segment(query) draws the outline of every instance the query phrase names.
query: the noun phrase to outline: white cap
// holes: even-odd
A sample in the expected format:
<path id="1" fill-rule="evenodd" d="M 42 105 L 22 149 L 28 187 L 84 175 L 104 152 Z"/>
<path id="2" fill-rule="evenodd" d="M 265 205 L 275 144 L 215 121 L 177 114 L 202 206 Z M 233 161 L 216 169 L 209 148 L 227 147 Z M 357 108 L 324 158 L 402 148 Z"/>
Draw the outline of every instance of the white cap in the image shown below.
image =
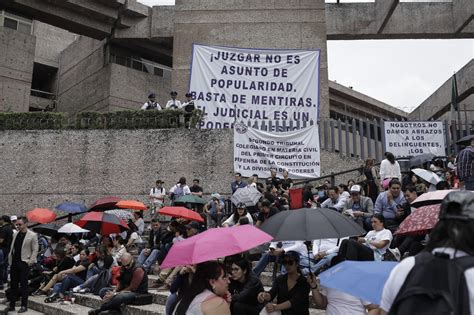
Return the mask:
<path id="1" fill-rule="evenodd" d="M 219 193 L 213 193 L 212 195 L 211 193 L 211 198 L 213 198 L 220 199 L 221 197 Z"/>
<path id="2" fill-rule="evenodd" d="M 10 218 L 11 221 L 16 221 L 18 219 L 16 215 L 12 215 Z"/>
<path id="3" fill-rule="evenodd" d="M 360 193 L 361 191 L 361 186 L 359 185 L 353 185 L 350 189 L 351 194 L 353 192 L 355 192 Z"/>

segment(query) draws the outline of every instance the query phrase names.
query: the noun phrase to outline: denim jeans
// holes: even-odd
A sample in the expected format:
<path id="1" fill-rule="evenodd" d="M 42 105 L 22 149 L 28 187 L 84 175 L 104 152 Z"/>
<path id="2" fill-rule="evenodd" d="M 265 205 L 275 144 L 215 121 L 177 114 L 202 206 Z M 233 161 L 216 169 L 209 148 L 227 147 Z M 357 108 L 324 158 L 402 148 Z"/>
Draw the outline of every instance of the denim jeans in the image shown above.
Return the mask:
<path id="1" fill-rule="evenodd" d="M 178 297 L 176 293 L 172 293 L 167 297 L 166 304 L 166 315 L 172 315 L 173 311 L 178 299 Z"/>
<path id="2" fill-rule="evenodd" d="M 55 293 L 59 293 L 63 294 L 70 289 L 75 287 L 84 283 L 84 280 L 76 275 L 77 274 L 68 274 L 60 283 L 56 283 L 53 288 L 53 292 Z"/>
<path id="3" fill-rule="evenodd" d="M 260 259 L 257 263 L 253 270 L 253 272 L 258 278 L 263 271 L 264 271 L 269 262 L 274 262 L 278 260 L 279 262 L 280 260 L 280 256 L 278 256 L 270 255 L 268 252 L 263 254 L 262 255 Z M 285 273 L 286 273 L 286 271 L 280 263 L 280 272 Z"/>
<path id="4" fill-rule="evenodd" d="M 145 254 L 145 249 L 143 249 L 140 254 L 137 260 L 137 265 L 143 267 L 147 273 L 149 272 L 152 265 L 157 261 L 160 251 L 156 249 L 153 249 L 147 257 Z"/>
<path id="5" fill-rule="evenodd" d="M 88 279 L 95 275 L 96 275 L 100 273 L 101 269 L 96 266 L 94 266 L 88 269 L 86 279 Z"/>
<path id="6" fill-rule="evenodd" d="M 213 221 L 217 222 L 216 223 L 216 226 L 221 226 L 221 222 L 223 217 L 224 217 L 224 213 L 222 212 L 220 213 L 206 213 L 207 223 L 207 228 L 213 227 Z"/>
<path id="7" fill-rule="evenodd" d="M 109 310 L 115 310 L 120 311 L 120 306 L 123 304 L 129 304 L 134 301 L 135 297 L 140 293 L 132 292 L 118 292 L 114 297 L 107 302 L 103 303 L 99 309 L 101 312 Z M 102 298 L 107 292 L 113 290 L 110 288 L 102 288 L 99 294 Z"/>

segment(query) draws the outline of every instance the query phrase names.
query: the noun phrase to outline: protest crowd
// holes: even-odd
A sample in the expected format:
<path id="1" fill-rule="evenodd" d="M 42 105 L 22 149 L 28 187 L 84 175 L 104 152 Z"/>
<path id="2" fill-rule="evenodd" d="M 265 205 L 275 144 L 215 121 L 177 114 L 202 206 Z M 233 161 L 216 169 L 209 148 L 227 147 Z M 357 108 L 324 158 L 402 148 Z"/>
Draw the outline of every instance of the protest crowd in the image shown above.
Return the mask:
<path id="1" fill-rule="evenodd" d="M 269 177 L 262 180 L 255 175 L 245 179 L 238 172 L 229 186 L 229 199 L 213 191 L 207 201 L 200 180 L 195 178 L 190 186 L 184 176 L 168 187 L 159 179 L 149 191 L 148 206 L 139 210 L 130 205 L 118 210 L 121 201 L 96 202 L 69 232 L 54 231 L 28 226 L 37 221 L 29 218 L 3 215 L 0 219 L 0 289 L 5 290 L 7 312 L 15 310 L 19 301 L 19 312 L 27 312 L 29 296 L 44 296 L 44 303 L 68 303 L 81 294 L 99 295 L 102 300 L 100 308 L 92 309 L 89 314 L 120 312 L 125 304 L 152 304 L 154 290 L 169 292 L 166 302 L 166 314 L 310 314 L 310 307 L 324 310 L 329 314 L 408 314 L 439 309 L 428 314 L 441 314 L 441 310 L 453 314 L 474 313 L 474 266 L 472 258 L 474 251 L 474 209 L 473 140 L 457 157 L 424 161 L 418 167 L 403 175 L 393 154 L 388 151 L 378 167 L 373 159 L 368 159 L 359 178 L 335 186 L 328 181 L 315 186 L 305 183 L 299 201 L 306 210 L 293 210 L 292 190 L 301 184 L 292 181 L 285 170 L 279 178 L 274 168 Z M 319 213 L 336 212 L 338 220 L 348 220 L 360 231 L 360 235 L 342 235 L 334 238 L 268 241 L 247 250 L 223 256 L 212 252 L 212 239 L 205 254 L 215 254 L 216 258 L 196 263 L 164 263 L 178 255 L 192 260 L 191 246 L 185 253 L 172 250 L 209 232 L 222 233 L 245 227 L 265 231 L 266 224 L 284 214 L 289 218 L 299 211 Z M 348 262 L 394 263 L 393 268 L 378 301 L 363 299 L 363 291 L 372 291 L 369 273 L 359 280 L 367 283 L 360 295 L 350 294 L 342 288 L 336 288 L 323 282 L 323 275 Z M 421 216 L 432 208 L 436 213 L 434 226 L 415 227 L 408 222 L 418 212 Z M 271 273 L 271 287 L 262 283 L 262 273 Z M 448 301 L 432 297 L 431 287 L 441 292 Z M 85 219 L 88 215 L 101 214 L 101 220 Z M 317 230 L 336 221 L 310 227 Z M 229 247 L 240 245 L 237 237 Z M 429 221 L 430 214 L 420 221 Z M 295 233 L 301 226 L 293 226 Z M 194 245 L 204 246 L 203 241 Z"/>

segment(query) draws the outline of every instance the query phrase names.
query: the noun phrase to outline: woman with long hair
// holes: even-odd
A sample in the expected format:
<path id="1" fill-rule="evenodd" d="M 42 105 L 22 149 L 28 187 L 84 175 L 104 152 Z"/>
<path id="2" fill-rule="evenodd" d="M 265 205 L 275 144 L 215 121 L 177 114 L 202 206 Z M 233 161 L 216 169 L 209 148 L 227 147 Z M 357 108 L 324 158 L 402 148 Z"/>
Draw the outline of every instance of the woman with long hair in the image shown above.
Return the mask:
<path id="1" fill-rule="evenodd" d="M 250 262 L 245 259 L 241 259 L 234 262 L 231 267 L 231 281 L 229 286 L 229 290 L 232 295 L 231 304 L 231 313 L 234 315 L 258 315 L 262 307 L 262 306 L 257 303 L 257 296 L 259 292 L 263 291 L 263 286 L 260 280 L 252 271 Z"/>
<path id="2" fill-rule="evenodd" d="M 225 272 L 224 264 L 214 261 L 198 264 L 190 286 L 179 299 L 178 303 L 174 311 L 173 315 L 230 315 L 230 307 L 225 297 L 228 295 L 229 280 Z"/>
<path id="3" fill-rule="evenodd" d="M 305 278 L 302 274 L 299 268 L 300 257 L 298 252 L 294 251 L 289 251 L 282 254 L 282 263 L 288 273 L 277 277 L 270 291 L 266 292 L 260 292 L 257 297 L 258 301 L 261 303 L 267 303 L 265 307 L 268 313 L 280 311 L 282 315 L 291 315 L 295 314 L 302 315 L 309 315 L 309 294 L 310 288 Z M 275 297 L 277 298 L 276 303 L 271 303 Z"/>
<path id="4" fill-rule="evenodd" d="M 227 220 L 223 222 L 222 226 L 224 227 L 228 227 L 236 225 L 240 225 L 239 224 L 240 219 L 246 217 L 251 225 L 253 225 L 253 220 L 252 216 L 248 212 L 245 203 L 238 203 L 232 214 Z"/>
<path id="5" fill-rule="evenodd" d="M 365 186 L 365 195 L 372 199 L 372 200 L 375 204 L 375 202 L 379 193 L 379 189 L 380 183 L 375 165 L 374 166 L 375 161 L 376 160 L 372 158 L 368 158 L 365 162 L 365 166 L 363 170 L 363 174 L 365 175 L 367 183 Z"/>
<path id="6" fill-rule="evenodd" d="M 388 183 L 391 179 L 396 178 L 400 180 L 402 180 L 400 167 L 398 162 L 395 160 L 395 156 L 390 152 L 386 152 L 385 155 L 385 159 L 381 161 L 380 170 L 380 178 L 383 186 L 385 182 L 387 185 Z M 381 187 L 384 188 L 385 190 L 385 187 Z"/>

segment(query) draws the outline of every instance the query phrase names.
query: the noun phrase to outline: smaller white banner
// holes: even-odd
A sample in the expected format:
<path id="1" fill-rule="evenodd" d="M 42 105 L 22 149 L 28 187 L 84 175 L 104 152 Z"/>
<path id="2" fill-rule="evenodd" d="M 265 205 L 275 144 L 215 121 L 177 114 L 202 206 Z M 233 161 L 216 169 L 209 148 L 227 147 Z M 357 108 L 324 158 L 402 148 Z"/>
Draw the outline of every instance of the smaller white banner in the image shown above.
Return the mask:
<path id="1" fill-rule="evenodd" d="M 437 156 L 445 156 L 445 136 L 443 123 L 439 121 L 404 122 L 394 122 L 386 121 L 384 123 L 385 145 L 385 151 L 391 152 L 397 157 L 405 157 L 414 156 L 427 153 L 431 153 Z"/>
<path id="2" fill-rule="evenodd" d="M 270 168 L 276 168 L 278 173 L 281 177 L 283 170 L 288 170 L 290 178 L 297 179 L 304 179 L 320 177 L 320 157 L 319 134 L 317 125 L 294 131 L 278 133 L 269 133 L 252 128 L 238 122 L 234 127 L 234 169 L 245 177 L 249 177 L 255 174 L 262 178 L 266 178 L 270 176 Z"/>

